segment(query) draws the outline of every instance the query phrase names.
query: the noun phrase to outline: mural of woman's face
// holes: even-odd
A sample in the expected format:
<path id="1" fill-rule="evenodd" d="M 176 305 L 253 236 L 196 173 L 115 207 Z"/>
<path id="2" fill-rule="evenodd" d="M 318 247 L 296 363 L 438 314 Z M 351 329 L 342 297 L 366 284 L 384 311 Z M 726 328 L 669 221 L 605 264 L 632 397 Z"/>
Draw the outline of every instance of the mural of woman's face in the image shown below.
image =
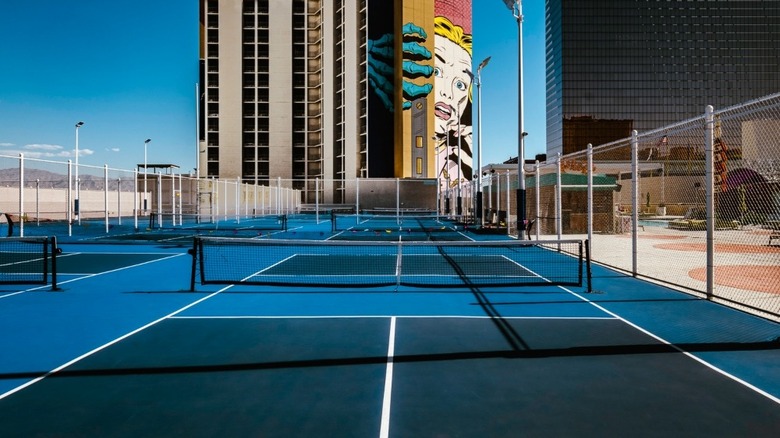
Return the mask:
<path id="1" fill-rule="evenodd" d="M 437 35 L 435 39 L 435 65 L 434 70 L 436 95 L 435 111 L 435 127 L 436 133 L 442 135 L 451 130 L 456 130 L 459 116 L 463 113 L 467 106 L 471 80 L 464 70 L 471 70 L 471 57 L 467 51 L 447 38 Z"/>

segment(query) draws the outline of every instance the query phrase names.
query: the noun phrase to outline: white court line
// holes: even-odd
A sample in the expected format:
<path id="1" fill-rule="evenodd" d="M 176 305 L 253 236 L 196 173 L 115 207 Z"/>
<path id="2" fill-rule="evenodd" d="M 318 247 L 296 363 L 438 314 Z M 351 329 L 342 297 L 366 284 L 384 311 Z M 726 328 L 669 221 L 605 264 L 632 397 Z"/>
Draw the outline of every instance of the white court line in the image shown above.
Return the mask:
<path id="1" fill-rule="evenodd" d="M 380 430 L 380 438 L 386 438 L 389 436 L 390 418 L 390 412 L 392 396 L 393 366 L 396 328 L 396 317 L 392 317 L 390 321 L 390 325 L 387 357 L 386 374 L 383 399 L 382 408 Z"/>
<path id="2" fill-rule="evenodd" d="M 200 319 L 204 320 L 213 319 L 388 319 L 392 318 L 399 319 L 494 319 L 495 317 L 484 315 L 330 315 L 227 315 L 184 315 L 180 316 L 172 316 L 171 319 L 187 319 L 196 320 Z M 577 317 L 541 316 L 528 317 L 526 316 L 515 316 L 511 317 L 502 317 L 502 319 L 509 320 L 614 320 L 618 318 L 612 316 L 596 317 Z"/>
<path id="3" fill-rule="evenodd" d="M 66 276 L 77 276 L 77 278 L 62 281 L 58 281 L 57 285 L 65 284 L 109 273 L 111 273 L 144 265 L 188 254 L 176 253 L 160 258 L 124 267 L 98 273 L 57 273 L 57 277 Z M 45 289 L 50 289 L 51 285 L 43 285 L 38 287 L 23 290 L 9 293 L 4 295 L 0 295 L 0 299 L 6 298 L 24 293 Z M 135 253 L 91 253 L 74 252 L 57 257 L 59 258 L 82 254 L 137 254 Z M 167 253 L 143 253 L 141 254 L 154 255 L 164 255 Z"/>
<path id="4" fill-rule="evenodd" d="M 234 286 L 230 285 L 193 302 L 171 313 L 117 338 L 67 362 L 59 366 L 39 377 L 33 379 L 0 395 L 0 400 L 32 385 L 39 382 L 47 377 L 64 369 L 82 360 L 123 340 L 164 320 L 169 318 L 214 296 Z"/>
<path id="5" fill-rule="evenodd" d="M 132 265 L 101 272 L 97 273 L 89 274 L 85 276 L 64 281 L 56 283 L 59 285 L 69 283 L 86 279 L 110 273 L 118 272 L 124 270 L 133 268 L 157 262 L 166 260 L 185 255 L 188 255 L 183 253 L 178 254 L 170 255 L 169 256 Z M 75 254 L 91 254 L 89 253 L 72 253 Z"/>
<path id="6" fill-rule="evenodd" d="M 730 379 L 746 387 L 780 405 L 780 398 L 777 397 L 727 372 L 687 351 L 630 321 L 594 302 L 564 287 L 558 286 L 563 290 L 575 296 L 628 325 L 650 337 L 660 342 L 673 348 L 681 353 L 697 362 Z"/>

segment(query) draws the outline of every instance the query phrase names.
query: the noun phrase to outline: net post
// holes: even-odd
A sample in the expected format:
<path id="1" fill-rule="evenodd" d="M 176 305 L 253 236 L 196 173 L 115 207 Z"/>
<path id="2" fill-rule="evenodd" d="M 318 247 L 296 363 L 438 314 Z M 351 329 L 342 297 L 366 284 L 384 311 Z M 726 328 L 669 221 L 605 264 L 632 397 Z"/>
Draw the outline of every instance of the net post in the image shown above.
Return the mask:
<path id="1" fill-rule="evenodd" d="M 43 254 L 42 261 L 43 259 L 42 274 L 42 284 L 48 284 L 48 277 L 49 255 L 49 241 L 50 243 L 49 237 L 44 237 L 42 241 L 42 250 Z"/>
<path id="2" fill-rule="evenodd" d="M 584 242 L 585 252 L 585 261 L 587 289 L 587 293 L 592 293 L 592 282 L 591 261 L 590 246 L 590 242 L 587 238 Z"/>
<path id="3" fill-rule="evenodd" d="M 52 282 L 51 291 L 58 291 L 59 289 L 57 285 L 57 255 L 59 251 L 56 236 L 52 236 L 50 239 L 51 251 L 51 272 Z"/>
<path id="4" fill-rule="evenodd" d="M 197 265 L 198 245 L 198 237 L 193 238 L 193 239 L 193 246 L 188 252 L 192 257 L 191 275 L 190 282 L 190 292 L 195 292 L 195 282 Z"/>
<path id="5" fill-rule="evenodd" d="M 401 282 L 402 262 L 402 252 L 403 242 L 399 235 L 397 246 L 396 270 L 396 291 L 398 291 L 400 287 Z"/>

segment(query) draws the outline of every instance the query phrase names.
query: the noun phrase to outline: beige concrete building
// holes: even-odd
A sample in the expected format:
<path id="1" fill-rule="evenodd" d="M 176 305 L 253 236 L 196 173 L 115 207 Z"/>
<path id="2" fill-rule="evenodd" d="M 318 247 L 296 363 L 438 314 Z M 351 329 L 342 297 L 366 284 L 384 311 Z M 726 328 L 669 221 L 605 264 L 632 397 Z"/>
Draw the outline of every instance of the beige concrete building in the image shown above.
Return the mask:
<path id="1" fill-rule="evenodd" d="M 367 118 L 365 108 L 367 83 L 365 70 L 365 37 L 365 21 L 358 20 L 365 8 L 365 1 L 288 0 L 284 1 L 254 0 L 201 0 L 201 33 L 200 140 L 199 168 L 201 175 L 230 179 L 240 178 L 246 183 L 271 184 L 281 181 L 303 191 L 312 199 L 317 177 L 324 182 L 319 189 L 325 200 L 339 202 L 344 188 L 334 187 L 335 181 L 366 177 L 367 144 L 366 140 Z"/>

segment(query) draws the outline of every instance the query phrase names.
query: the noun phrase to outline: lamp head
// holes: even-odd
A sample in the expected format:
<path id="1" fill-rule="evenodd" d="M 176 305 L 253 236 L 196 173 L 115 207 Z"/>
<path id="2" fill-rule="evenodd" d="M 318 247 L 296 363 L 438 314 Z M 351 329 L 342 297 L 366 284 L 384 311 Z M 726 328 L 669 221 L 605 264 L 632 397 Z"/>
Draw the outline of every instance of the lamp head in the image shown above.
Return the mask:
<path id="1" fill-rule="evenodd" d="M 491 56 L 489 56 L 483 60 L 479 65 L 478 68 L 478 72 L 483 68 L 487 66 L 491 58 Z"/>
<path id="2" fill-rule="evenodd" d="M 515 0 L 503 0 L 504 4 L 506 5 L 508 9 L 513 10 L 515 4 Z"/>
<path id="3" fill-rule="evenodd" d="M 77 127 L 75 128 L 78 128 L 84 125 L 84 122 L 82 121 L 78 121 L 80 122 L 77 122 L 75 126 Z"/>
<path id="4" fill-rule="evenodd" d="M 143 142 L 146 144 L 147 144 L 152 141 L 151 140 L 151 139 L 147 139 Z"/>

